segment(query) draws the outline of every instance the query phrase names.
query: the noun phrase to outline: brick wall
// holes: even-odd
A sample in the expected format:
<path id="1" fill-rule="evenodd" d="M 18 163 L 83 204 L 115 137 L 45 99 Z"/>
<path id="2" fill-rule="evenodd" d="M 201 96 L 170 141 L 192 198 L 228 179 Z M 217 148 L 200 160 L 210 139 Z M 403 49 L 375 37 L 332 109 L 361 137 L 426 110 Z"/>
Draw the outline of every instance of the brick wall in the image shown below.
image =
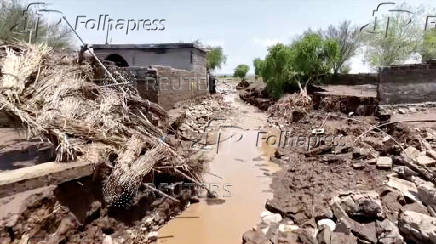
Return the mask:
<path id="1" fill-rule="evenodd" d="M 209 93 L 206 73 L 200 73 L 193 71 L 189 71 L 176 69 L 166 66 L 161 66 L 155 65 L 151 69 L 144 67 L 130 67 L 122 68 L 116 67 L 116 69 L 121 70 L 129 74 L 130 77 L 135 80 L 136 85 L 139 92 L 142 97 L 159 104 L 166 109 L 171 109 L 175 103 L 188 99 L 208 94 Z"/>
<path id="2" fill-rule="evenodd" d="M 430 101 L 436 101 L 436 64 L 417 64 L 413 65 L 405 65 L 384 67 L 380 70 L 379 77 L 380 82 L 378 87 L 377 94 L 380 104 L 397 104 L 420 103 Z"/>
<path id="3" fill-rule="evenodd" d="M 159 89 L 158 100 L 160 105 L 166 109 L 170 109 L 177 102 L 192 98 L 199 96 L 208 94 L 208 85 L 206 72 L 202 73 L 191 71 L 176 69 L 166 66 L 151 66 L 157 70 L 157 74 L 159 83 Z"/>

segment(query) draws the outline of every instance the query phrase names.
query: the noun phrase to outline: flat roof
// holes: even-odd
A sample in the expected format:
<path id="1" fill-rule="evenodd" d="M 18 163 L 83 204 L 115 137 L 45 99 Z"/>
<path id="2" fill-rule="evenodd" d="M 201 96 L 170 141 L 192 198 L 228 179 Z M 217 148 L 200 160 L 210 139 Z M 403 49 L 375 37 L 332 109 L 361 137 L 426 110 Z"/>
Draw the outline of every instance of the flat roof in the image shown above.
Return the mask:
<path id="1" fill-rule="evenodd" d="M 206 49 L 200 48 L 197 44 L 193 43 L 151 43 L 149 44 L 93 44 L 89 46 L 95 49 L 168 49 L 189 48 L 195 48 L 200 50 L 206 53 Z"/>

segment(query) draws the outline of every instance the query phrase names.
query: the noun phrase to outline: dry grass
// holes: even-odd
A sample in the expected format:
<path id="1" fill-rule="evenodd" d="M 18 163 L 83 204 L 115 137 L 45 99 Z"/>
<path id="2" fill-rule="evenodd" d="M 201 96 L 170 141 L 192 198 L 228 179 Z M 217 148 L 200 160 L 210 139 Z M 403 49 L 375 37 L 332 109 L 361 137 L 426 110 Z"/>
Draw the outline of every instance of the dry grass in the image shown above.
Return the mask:
<path id="1" fill-rule="evenodd" d="M 0 108 L 12 114 L 26 126 L 32 136 L 38 136 L 45 140 L 51 141 L 56 147 L 56 161 L 84 160 L 95 161 L 99 163 L 109 163 L 109 155 L 118 155 L 113 171 L 107 181 L 104 191 L 107 202 L 111 204 L 127 206 L 122 204 L 128 195 L 130 200 L 134 197 L 143 177 L 151 171 L 155 165 L 164 164 L 173 166 L 173 170 L 169 167 L 170 173 L 183 175 L 194 179 L 198 179 L 195 174 L 191 172 L 184 159 L 177 154 L 170 146 L 160 140 L 163 135 L 162 131 L 146 118 L 151 115 L 165 120 L 166 112 L 159 106 L 141 98 L 135 88 L 123 86 L 100 86 L 92 82 L 94 68 L 89 65 L 64 64 L 53 59 L 52 51 L 45 46 L 24 45 L 19 48 L 6 48 L 6 55 L 0 60 L 3 67 L 0 88 Z"/>

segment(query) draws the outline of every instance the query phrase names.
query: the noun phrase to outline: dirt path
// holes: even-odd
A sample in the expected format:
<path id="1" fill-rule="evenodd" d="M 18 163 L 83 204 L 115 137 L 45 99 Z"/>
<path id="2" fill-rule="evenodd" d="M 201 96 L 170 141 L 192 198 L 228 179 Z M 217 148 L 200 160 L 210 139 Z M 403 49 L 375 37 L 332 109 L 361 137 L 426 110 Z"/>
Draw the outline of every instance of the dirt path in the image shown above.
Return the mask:
<path id="1" fill-rule="evenodd" d="M 200 202 L 192 205 L 184 212 L 171 221 L 159 231 L 159 243 L 169 244 L 174 243 L 181 244 L 206 243 L 210 244 L 219 243 L 241 243 L 241 238 L 244 232 L 254 226 L 259 221 L 259 217 L 264 208 L 266 200 L 272 197 L 270 187 L 271 179 L 270 175 L 278 170 L 278 166 L 269 161 L 270 155 L 274 152 L 273 148 L 263 145 L 256 146 L 257 131 L 269 131 L 265 128 L 267 119 L 266 115 L 253 106 L 247 105 L 237 97 L 235 93 L 225 94 L 225 100 L 230 102 L 233 112 L 230 119 L 232 126 L 240 127 L 244 129 L 230 128 L 222 129 L 221 138 L 229 137 L 232 133 L 235 137 L 220 144 L 218 154 L 215 147 L 207 153 L 214 158 L 209 165 L 209 171 L 216 175 L 205 174 L 205 181 L 209 186 L 214 185 L 220 199 L 212 199 L 200 198 Z"/>

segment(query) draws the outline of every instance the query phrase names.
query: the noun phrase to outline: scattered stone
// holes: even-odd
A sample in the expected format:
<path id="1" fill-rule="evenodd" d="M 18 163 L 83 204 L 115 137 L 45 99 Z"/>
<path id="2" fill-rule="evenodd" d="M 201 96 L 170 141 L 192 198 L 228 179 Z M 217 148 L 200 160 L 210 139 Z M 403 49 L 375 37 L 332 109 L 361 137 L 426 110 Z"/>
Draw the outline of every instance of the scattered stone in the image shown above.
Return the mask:
<path id="1" fill-rule="evenodd" d="M 399 220 L 399 229 L 406 241 L 413 241 L 417 243 L 436 243 L 436 218 L 431 217 L 427 215 L 410 211 L 407 211 L 400 213 Z"/>
<path id="2" fill-rule="evenodd" d="M 406 110 L 402 108 L 398 109 L 399 114 L 406 114 Z"/>
<path id="3" fill-rule="evenodd" d="M 417 195 L 419 199 L 420 200 L 428 206 L 434 208 L 432 209 L 436 209 L 436 190 L 434 184 L 430 182 L 422 180 L 416 180 L 417 186 Z"/>
<path id="4" fill-rule="evenodd" d="M 405 180 L 392 177 L 389 177 L 389 179 L 387 183 L 388 186 L 393 188 L 401 192 L 402 195 L 414 201 L 418 201 L 416 197 L 418 192 L 416 185 L 412 182 Z"/>
<path id="5" fill-rule="evenodd" d="M 398 227 L 388 219 L 384 219 L 383 221 L 377 221 L 376 224 L 376 230 L 378 239 L 378 243 L 383 244 L 400 244 L 404 243 L 404 238 L 400 235 Z"/>
<path id="6" fill-rule="evenodd" d="M 289 232 L 293 232 L 299 229 L 299 227 L 297 225 L 293 224 L 280 224 L 278 230 L 279 228 L 279 231 L 284 233 Z"/>
<path id="7" fill-rule="evenodd" d="M 391 157 L 383 156 L 378 158 L 376 164 L 377 168 L 382 169 L 391 169 L 393 164 L 393 161 Z"/>
<path id="8" fill-rule="evenodd" d="M 409 108 L 410 112 L 414 113 L 418 111 L 417 110 L 415 107 L 411 107 Z"/>
<path id="9" fill-rule="evenodd" d="M 410 146 L 404 150 L 405 155 L 411 159 L 414 160 L 419 156 L 420 152 L 420 151 L 415 148 L 416 147 Z"/>
<path id="10" fill-rule="evenodd" d="M 148 241 L 152 241 L 151 242 L 159 240 L 158 239 L 158 232 L 156 231 L 152 231 L 148 233 L 147 236 Z"/>
<path id="11" fill-rule="evenodd" d="M 332 231 L 327 225 L 322 225 L 319 229 L 319 231 L 317 235 L 318 244 L 329 244 L 331 243 L 331 239 Z"/>
<path id="12" fill-rule="evenodd" d="M 261 233 L 254 230 L 249 230 L 243 234 L 243 243 L 247 244 L 251 243 L 256 244 L 265 244 L 270 243 L 267 239 L 264 234 Z"/>
<path id="13" fill-rule="evenodd" d="M 434 166 L 436 164 L 436 160 L 425 155 L 421 155 L 416 158 L 416 162 L 421 165 L 428 167 Z"/>
<path id="14" fill-rule="evenodd" d="M 351 234 L 348 234 L 340 232 L 333 232 L 331 236 L 331 240 L 330 244 L 357 244 L 357 238 Z"/>
<path id="15" fill-rule="evenodd" d="M 353 166 L 352 164 L 353 169 L 359 170 L 364 169 L 364 165 L 361 163 L 353 163 Z"/>
<path id="16" fill-rule="evenodd" d="M 262 212 L 261 217 L 262 223 L 264 223 L 268 225 L 275 224 L 277 224 L 281 222 L 282 220 L 282 218 L 280 214 L 275 214 L 270 212 L 266 210 Z"/>
<path id="17" fill-rule="evenodd" d="M 105 237 L 102 243 L 103 244 L 113 244 L 113 241 L 111 235 L 105 235 Z"/>
<path id="18" fill-rule="evenodd" d="M 336 228 L 336 224 L 333 220 L 329 219 L 322 219 L 317 222 L 318 226 L 322 226 L 325 225 L 329 227 L 331 231 L 334 231 Z"/>

